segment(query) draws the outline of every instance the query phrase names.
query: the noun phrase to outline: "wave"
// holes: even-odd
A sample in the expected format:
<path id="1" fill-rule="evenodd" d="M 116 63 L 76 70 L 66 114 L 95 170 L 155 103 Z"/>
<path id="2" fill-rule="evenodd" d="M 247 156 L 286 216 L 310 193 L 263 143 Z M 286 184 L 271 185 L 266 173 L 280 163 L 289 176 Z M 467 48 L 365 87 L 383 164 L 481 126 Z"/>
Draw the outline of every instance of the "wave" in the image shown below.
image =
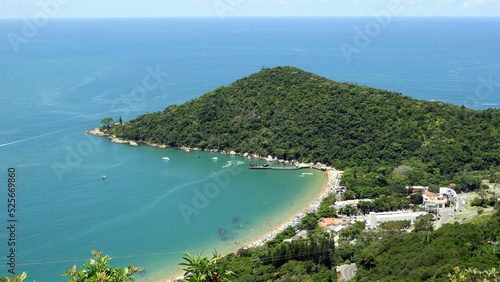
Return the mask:
<path id="1" fill-rule="evenodd" d="M 226 168 L 230 167 L 234 165 L 241 165 L 245 163 L 241 161 L 227 161 L 227 163 L 226 164 L 222 166 L 222 168 Z"/>
<path id="2" fill-rule="evenodd" d="M 5 147 L 11 145 L 28 141 L 45 137 L 49 136 L 65 131 L 69 129 L 77 128 L 78 127 L 74 127 L 72 128 L 61 129 L 56 131 L 55 131 L 39 135 L 25 138 L 9 142 L 2 144 L 0 144 L 0 147 Z"/>
<path id="3" fill-rule="evenodd" d="M 212 179 L 212 178 L 225 172 L 227 170 L 220 170 L 209 175 L 203 178 L 198 179 L 183 183 L 169 190 L 163 194 L 157 197 L 151 202 L 146 203 L 146 205 L 139 209 L 126 214 L 121 215 L 112 219 L 99 223 L 93 226 L 89 229 L 79 235 L 78 238 L 86 236 L 86 235 L 97 231 L 104 228 L 110 224 L 125 222 L 129 222 L 133 218 L 145 214 L 159 204 L 166 198 L 176 191 L 189 187 L 195 184 L 206 182 Z M 234 162 L 237 163 L 244 163 L 242 162 Z"/>
<path id="4" fill-rule="evenodd" d="M 290 49 L 291 51 L 303 53 L 307 53 L 308 52 L 304 50 L 299 48 L 294 48 Z"/>
<path id="5" fill-rule="evenodd" d="M 89 84 L 93 82 L 95 79 L 104 74 L 109 70 L 119 66 L 113 66 L 111 67 L 105 67 L 86 76 L 82 78 L 80 82 L 75 83 L 57 88 L 49 91 L 44 89 L 41 92 L 42 102 L 38 105 L 47 106 L 52 106 L 56 104 L 55 101 L 62 93 L 72 92 Z"/>

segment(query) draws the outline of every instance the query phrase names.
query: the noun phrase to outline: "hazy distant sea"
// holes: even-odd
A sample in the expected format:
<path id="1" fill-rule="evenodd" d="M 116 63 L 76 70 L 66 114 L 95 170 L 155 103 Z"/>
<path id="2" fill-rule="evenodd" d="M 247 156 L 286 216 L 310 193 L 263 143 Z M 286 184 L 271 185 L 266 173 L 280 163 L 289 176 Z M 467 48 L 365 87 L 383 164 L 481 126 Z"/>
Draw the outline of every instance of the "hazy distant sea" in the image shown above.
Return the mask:
<path id="1" fill-rule="evenodd" d="M 30 281 L 67 281 L 59 275 L 74 264 L 81 265 L 95 248 L 115 257 L 114 264 L 124 266 L 130 263 L 147 268 L 141 279 L 156 279 L 175 271 L 184 251 L 209 253 L 211 249 L 229 250 L 239 246 L 235 242 L 255 239 L 283 217 L 280 212 L 296 209 L 313 198 L 326 180 L 320 172 L 305 178 L 298 178 L 298 172 L 257 172 L 246 169 L 249 161 L 236 157 L 153 148 L 111 144 L 106 140 L 86 135 L 83 131 L 97 126 L 103 117 L 130 119 L 140 114 L 162 110 L 169 104 L 185 102 L 217 87 L 258 71 L 264 66 L 292 65 L 333 79 L 397 91 L 418 99 L 437 100 L 478 109 L 500 106 L 500 19 L 494 18 L 395 18 L 376 29 L 373 18 L 217 19 L 135 19 L 51 20 L 35 32 L 26 33 L 27 23 L 20 20 L 0 20 L 0 27 L 0 129 L 0 228 L 0 271 L 0 275 L 8 274 L 9 236 L 7 206 L 7 169 L 16 169 L 16 272 L 28 271 Z M 9 39 L 13 36 L 23 39 L 21 44 L 13 44 Z M 169 156 L 171 161 L 162 161 L 161 156 Z"/>

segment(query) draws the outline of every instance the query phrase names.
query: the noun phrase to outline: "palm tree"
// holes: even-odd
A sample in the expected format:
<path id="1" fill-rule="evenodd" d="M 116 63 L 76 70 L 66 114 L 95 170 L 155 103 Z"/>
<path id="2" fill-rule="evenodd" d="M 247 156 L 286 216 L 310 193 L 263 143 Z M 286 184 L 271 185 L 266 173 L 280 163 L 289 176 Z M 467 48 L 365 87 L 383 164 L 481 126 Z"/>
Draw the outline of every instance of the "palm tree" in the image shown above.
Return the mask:
<path id="1" fill-rule="evenodd" d="M 9 277 L 0 277 L 0 282 L 23 282 L 26 277 L 27 277 L 27 273 L 25 272 L 23 272 L 23 273 L 17 276 Z"/>
<path id="2" fill-rule="evenodd" d="M 229 281 L 227 277 L 233 274 L 233 272 L 226 270 L 224 266 L 221 263 L 222 256 L 215 251 L 212 258 L 202 257 L 202 253 L 199 253 L 195 258 L 187 252 L 183 258 L 186 261 L 178 264 L 184 266 L 183 270 L 186 271 L 185 280 L 193 282 L 220 282 Z"/>
<path id="3" fill-rule="evenodd" d="M 82 269 L 78 272 L 75 264 L 71 269 L 66 271 L 63 275 L 66 276 L 71 276 L 70 282 L 86 281 L 107 282 L 124 282 L 135 281 L 131 276 L 135 273 L 144 270 L 141 268 L 135 267 L 131 265 L 125 268 L 112 268 L 108 263 L 111 258 L 109 255 L 101 256 L 102 252 L 93 250 L 91 251 L 94 257 L 94 258 L 89 260 L 84 263 Z"/>

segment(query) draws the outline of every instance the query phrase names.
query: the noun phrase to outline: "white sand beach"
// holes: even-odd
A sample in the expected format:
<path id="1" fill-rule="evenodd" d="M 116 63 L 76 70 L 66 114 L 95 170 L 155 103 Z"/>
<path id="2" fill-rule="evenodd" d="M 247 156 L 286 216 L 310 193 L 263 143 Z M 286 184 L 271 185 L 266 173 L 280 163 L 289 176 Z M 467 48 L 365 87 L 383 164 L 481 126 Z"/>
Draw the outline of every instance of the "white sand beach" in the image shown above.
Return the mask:
<path id="1" fill-rule="evenodd" d="M 260 230 L 254 230 L 254 234 L 247 238 L 238 238 L 236 242 L 240 243 L 233 246 L 229 245 L 228 249 L 222 250 L 217 250 L 221 253 L 226 253 L 235 252 L 241 248 L 249 248 L 263 245 L 268 241 L 273 239 L 278 234 L 290 226 L 297 226 L 305 215 L 310 212 L 316 212 L 322 200 L 330 194 L 335 192 L 335 188 L 339 187 L 340 177 L 343 171 L 328 170 L 324 173 L 328 174 L 326 182 L 313 200 L 304 205 L 300 206 L 301 205 L 292 206 L 265 222 Z M 170 281 L 173 279 L 181 279 L 183 274 L 180 270 L 173 275 L 161 281 Z M 297 212 L 297 207 L 300 210 Z"/>

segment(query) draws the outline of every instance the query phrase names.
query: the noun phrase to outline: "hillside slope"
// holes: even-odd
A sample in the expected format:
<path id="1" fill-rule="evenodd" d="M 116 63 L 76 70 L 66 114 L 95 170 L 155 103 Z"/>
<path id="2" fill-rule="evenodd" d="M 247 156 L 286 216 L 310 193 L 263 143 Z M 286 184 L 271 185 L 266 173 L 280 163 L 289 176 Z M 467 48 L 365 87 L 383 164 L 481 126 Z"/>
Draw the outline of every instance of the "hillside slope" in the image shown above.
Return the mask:
<path id="1" fill-rule="evenodd" d="M 340 83 L 291 67 L 277 67 L 270 69 L 264 68 L 259 72 L 238 80 L 226 87 L 220 87 L 200 97 L 181 105 L 168 106 L 163 112 L 142 115 L 114 129 L 116 136 L 126 139 L 164 144 L 174 147 L 182 146 L 237 151 L 277 156 L 282 159 L 321 162 L 341 168 L 352 166 L 376 167 L 381 165 L 398 166 L 404 159 L 417 158 L 442 174 L 451 174 L 458 171 L 483 169 L 500 165 L 500 110 L 477 111 L 443 103 L 417 100 L 393 92 L 345 83 Z"/>

